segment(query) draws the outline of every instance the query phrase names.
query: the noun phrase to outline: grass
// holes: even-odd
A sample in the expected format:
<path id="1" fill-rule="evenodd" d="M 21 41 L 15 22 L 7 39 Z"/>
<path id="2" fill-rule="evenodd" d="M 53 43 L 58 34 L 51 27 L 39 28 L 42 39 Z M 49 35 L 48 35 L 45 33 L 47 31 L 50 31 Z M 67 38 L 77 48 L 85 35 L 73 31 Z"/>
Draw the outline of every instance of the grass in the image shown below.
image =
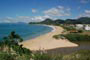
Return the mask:
<path id="1" fill-rule="evenodd" d="M 86 41 L 90 41 L 90 36 L 89 35 L 85 35 L 73 33 L 71 33 L 63 35 L 64 37 L 71 41 L 78 41 L 76 42 L 84 41 L 82 42 Z"/>
<path id="2" fill-rule="evenodd" d="M 63 59 L 64 60 L 90 60 L 90 50 L 81 50 L 79 51 L 69 55 L 64 56 Z"/>
<path id="3" fill-rule="evenodd" d="M 66 55 L 57 54 L 59 55 L 50 55 L 46 54 L 42 53 L 44 54 L 36 53 L 34 54 L 32 59 L 35 60 L 90 60 L 90 50 L 81 50 L 76 52 Z"/>
<path id="4" fill-rule="evenodd" d="M 0 52 L 0 60 L 90 60 L 90 50 L 81 50 L 67 55 L 60 55 L 62 54 L 54 55 L 49 55 L 46 53 L 41 53 L 43 54 L 39 53 L 33 53 L 33 55 L 31 57 L 26 55 L 20 56 L 16 55 L 12 55 L 4 52 Z M 16 57 L 17 57 L 17 58 L 16 59 Z M 30 57 L 30 58 L 29 59 L 29 57 Z"/>
<path id="5" fill-rule="evenodd" d="M 90 35 L 90 32 L 89 31 L 85 31 L 81 34 L 86 35 Z"/>

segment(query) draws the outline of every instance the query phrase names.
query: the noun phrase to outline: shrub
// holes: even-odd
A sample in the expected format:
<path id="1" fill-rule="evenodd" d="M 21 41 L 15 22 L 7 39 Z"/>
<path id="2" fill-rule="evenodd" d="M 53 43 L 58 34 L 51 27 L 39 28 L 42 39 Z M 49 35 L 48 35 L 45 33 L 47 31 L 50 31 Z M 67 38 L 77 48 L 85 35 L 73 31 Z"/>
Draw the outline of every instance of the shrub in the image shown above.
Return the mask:
<path id="1" fill-rule="evenodd" d="M 16 56 L 5 52 L 0 52 L 0 60 L 15 60 L 16 58 Z"/>
<path id="2" fill-rule="evenodd" d="M 63 60 L 90 60 L 90 50 L 82 50 L 78 51 L 75 53 L 67 55 L 63 57 Z"/>
<path id="3" fill-rule="evenodd" d="M 30 60 L 30 56 L 25 54 L 21 55 L 23 56 L 17 56 L 17 59 L 15 60 Z"/>
<path id="4" fill-rule="evenodd" d="M 76 30 L 74 27 L 70 26 L 63 26 L 65 25 L 61 26 L 62 27 L 66 30 L 68 31 L 72 30 Z"/>
<path id="5" fill-rule="evenodd" d="M 71 41 L 90 41 L 90 36 L 88 35 L 83 35 L 74 33 L 70 33 L 65 35 L 64 36 L 64 37 Z"/>
<path id="6" fill-rule="evenodd" d="M 19 35 L 15 34 L 15 32 L 11 32 L 11 34 L 9 36 L 3 38 L 3 41 L 2 42 L 0 42 L 0 51 L 2 51 L 2 53 L 0 53 L 0 60 L 17 60 L 17 58 L 20 60 L 19 58 L 21 58 L 21 60 L 23 59 L 23 60 L 30 60 L 31 52 L 29 49 L 23 47 L 24 46 L 19 44 L 19 42 L 20 42 L 23 40 Z M 17 55 L 16 57 L 13 54 Z M 3 53 L 3 51 L 7 53 Z M 24 57 L 26 57 L 24 58 Z M 18 41 L 19 40 L 19 41 Z M 15 59 L 16 58 L 16 59 Z"/>
<path id="7" fill-rule="evenodd" d="M 58 34 L 60 35 L 54 35 L 53 38 L 58 39 L 65 39 L 64 35 L 62 34 Z"/>
<path id="8" fill-rule="evenodd" d="M 63 56 L 64 55 L 55 55 L 57 56 L 52 56 L 53 60 L 62 60 Z"/>
<path id="9" fill-rule="evenodd" d="M 32 59 L 37 60 L 52 60 L 52 58 L 47 54 L 41 53 L 43 54 L 39 53 L 38 53 L 34 54 L 34 56 L 32 58 Z"/>
<path id="10" fill-rule="evenodd" d="M 58 39 L 59 39 L 59 35 L 54 35 L 53 38 Z"/>
<path id="11" fill-rule="evenodd" d="M 83 30 L 78 30 L 79 33 L 83 33 Z"/>

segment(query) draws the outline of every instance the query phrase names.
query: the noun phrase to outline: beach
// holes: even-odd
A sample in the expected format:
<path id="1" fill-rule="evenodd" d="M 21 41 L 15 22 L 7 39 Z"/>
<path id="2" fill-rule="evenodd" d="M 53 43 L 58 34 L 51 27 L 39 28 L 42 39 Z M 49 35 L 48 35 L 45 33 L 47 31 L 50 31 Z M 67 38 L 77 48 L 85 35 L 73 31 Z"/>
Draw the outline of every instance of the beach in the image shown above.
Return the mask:
<path id="1" fill-rule="evenodd" d="M 64 39 L 56 39 L 52 37 L 55 35 L 62 34 L 62 33 L 64 29 L 63 28 L 58 26 L 55 26 L 45 25 L 50 27 L 54 29 L 50 32 L 45 34 L 32 39 L 24 41 L 21 43 L 20 44 L 24 45 L 22 46 L 34 51 L 39 50 L 46 50 L 58 48 L 69 47 L 77 47 L 78 45 L 69 41 L 70 40 Z"/>

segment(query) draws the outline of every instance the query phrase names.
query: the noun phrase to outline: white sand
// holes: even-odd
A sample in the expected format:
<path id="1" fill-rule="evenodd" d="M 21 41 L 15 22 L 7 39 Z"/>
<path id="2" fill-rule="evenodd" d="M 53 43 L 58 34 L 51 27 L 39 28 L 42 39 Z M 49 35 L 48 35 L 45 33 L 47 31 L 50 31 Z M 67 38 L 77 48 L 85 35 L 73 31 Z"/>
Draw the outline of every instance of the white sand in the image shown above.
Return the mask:
<path id="1" fill-rule="evenodd" d="M 69 41 L 64 39 L 62 40 L 63 39 L 58 39 L 58 40 L 54 38 L 53 39 L 53 35 L 56 35 L 61 34 L 64 29 L 62 27 L 56 26 L 48 26 L 51 27 L 55 30 L 53 30 L 50 32 L 46 34 L 40 36 L 33 39 L 22 42 L 23 46 L 31 50 L 44 50 L 57 48 L 66 47 L 77 47 L 78 45 Z"/>

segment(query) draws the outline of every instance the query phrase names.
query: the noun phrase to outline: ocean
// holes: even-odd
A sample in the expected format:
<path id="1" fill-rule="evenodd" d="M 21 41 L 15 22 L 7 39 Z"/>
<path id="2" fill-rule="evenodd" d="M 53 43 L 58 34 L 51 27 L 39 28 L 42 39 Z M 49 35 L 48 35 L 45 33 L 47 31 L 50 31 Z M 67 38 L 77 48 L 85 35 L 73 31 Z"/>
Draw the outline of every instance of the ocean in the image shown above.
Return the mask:
<path id="1" fill-rule="evenodd" d="M 52 28 L 47 26 L 41 25 L 28 24 L 22 23 L 1 23 L 0 26 L 0 40 L 3 40 L 3 37 L 5 37 L 9 35 L 11 33 L 9 32 L 15 31 L 16 33 L 17 34 L 18 34 L 25 40 L 31 39 L 46 33 L 50 32 L 52 29 Z"/>

